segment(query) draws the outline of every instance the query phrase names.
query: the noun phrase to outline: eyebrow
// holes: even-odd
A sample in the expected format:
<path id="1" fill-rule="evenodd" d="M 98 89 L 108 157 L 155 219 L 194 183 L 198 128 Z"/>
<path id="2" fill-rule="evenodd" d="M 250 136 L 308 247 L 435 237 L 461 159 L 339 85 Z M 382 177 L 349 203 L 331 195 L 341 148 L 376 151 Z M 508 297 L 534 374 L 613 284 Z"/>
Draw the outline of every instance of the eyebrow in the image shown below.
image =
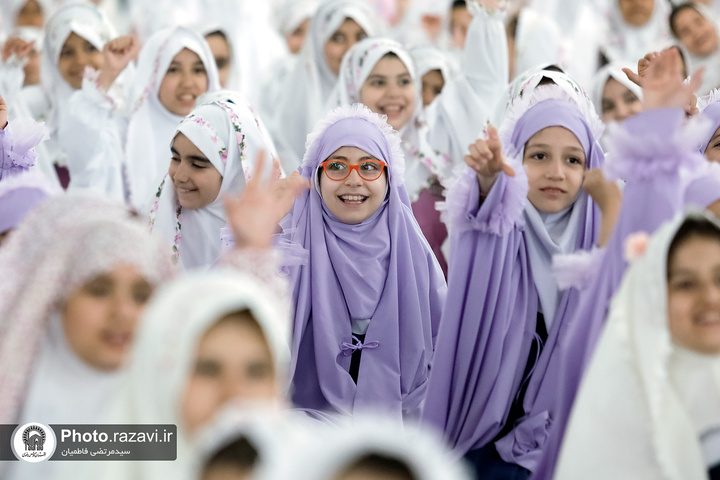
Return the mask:
<path id="1" fill-rule="evenodd" d="M 349 161 L 348 157 L 347 157 L 340 155 L 333 155 L 328 159 L 333 160 L 340 160 Z M 360 158 L 359 159 L 360 161 L 367 160 L 377 160 L 375 157 L 367 155 Z"/>
<path id="2" fill-rule="evenodd" d="M 207 158 L 203 156 L 195 155 L 189 155 L 185 157 L 194 161 L 209 162 L 211 161 Z M 182 156 L 175 148 L 171 146 L 171 152 L 175 155 L 182 157 Z"/>

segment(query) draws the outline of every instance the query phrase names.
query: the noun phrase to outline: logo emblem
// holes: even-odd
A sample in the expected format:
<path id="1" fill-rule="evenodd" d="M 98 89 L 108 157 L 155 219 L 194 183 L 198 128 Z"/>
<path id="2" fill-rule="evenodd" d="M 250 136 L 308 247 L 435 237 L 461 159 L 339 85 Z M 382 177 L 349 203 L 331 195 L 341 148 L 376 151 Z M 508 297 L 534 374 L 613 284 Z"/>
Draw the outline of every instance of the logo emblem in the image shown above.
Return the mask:
<path id="1" fill-rule="evenodd" d="M 37 423 L 28 423 L 17 428 L 14 433 L 12 439 L 12 448 L 15 455 L 18 459 L 32 463 L 37 463 L 49 459 L 54 453 L 56 446 L 56 440 L 53 429 L 45 425 Z"/>

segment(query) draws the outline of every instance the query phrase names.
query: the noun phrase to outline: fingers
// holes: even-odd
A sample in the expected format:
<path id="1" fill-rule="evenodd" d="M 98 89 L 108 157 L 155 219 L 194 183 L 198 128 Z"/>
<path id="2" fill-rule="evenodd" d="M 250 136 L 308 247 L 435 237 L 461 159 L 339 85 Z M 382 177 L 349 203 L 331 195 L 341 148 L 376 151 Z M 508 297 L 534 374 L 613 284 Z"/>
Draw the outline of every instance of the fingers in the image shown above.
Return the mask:
<path id="1" fill-rule="evenodd" d="M 638 74 L 634 73 L 631 69 L 627 68 L 623 68 L 622 70 L 630 81 L 639 86 L 642 87 L 642 79 Z"/>
<path id="2" fill-rule="evenodd" d="M 487 145 L 489 149 L 492 154 L 492 159 L 502 159 L 502 147 L 496 127 L 492 125 L 489 125 L 488 130 L 488 140 Z"/>

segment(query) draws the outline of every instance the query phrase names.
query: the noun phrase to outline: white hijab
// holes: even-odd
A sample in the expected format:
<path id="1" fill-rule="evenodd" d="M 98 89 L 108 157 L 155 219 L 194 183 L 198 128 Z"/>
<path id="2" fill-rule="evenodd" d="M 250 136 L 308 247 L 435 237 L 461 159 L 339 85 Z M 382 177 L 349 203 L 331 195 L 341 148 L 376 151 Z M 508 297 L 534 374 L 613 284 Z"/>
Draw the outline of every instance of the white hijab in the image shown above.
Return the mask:
<path id="1" fill-rule="evenodd" d="M 176 27 L 162 30 L 152 36 L 144 45 L 138 59 L 136 74 L 130 92 L 128 105 L 130 118 L 128 127 L 125 154 L 132 201 L 135 207 L 145 212 L 149 210 L 148 204 L 158 185 L 167 171 L 170 161 L 169 145 L 177 126 L 184 118 L 168 111 L 161 103 L 158 96 L 160 86 L 166 71 L 175 55 L 185 48 L 194 52 L 201 58 L 207 73 L 209 92 L 219 88 L 218 74 L 214 59 L 206 41 L 199 33 L 184 27 Z"/>
<path id="2" fill-rule="evenodd" d="M 58 62 L 63 45 L 71 33 L 75 33 L 93 45 L 98 51 L 102 51 L 104 44 L 115 37 L 115 32 L 113 28 L 99 9 L 91 2 L 70 4 L 58 10 L 46 23 L 44 39 L 41 55 L 41 81 L 43 89 L 50 100 L 50 110 L 47 120 L 51 136 L 56 134 L 62 113 L 66 108 L 66 104 L 74 90 L 62 77 L 58 69 Z"/>
<path id="3" fill-rule="evenodd" d="M 657 51 L 669 45 L 671 40 L 668 22 L 669 10 L 669 3 L 663 0 L 655 0 L 652 14 L 647 23 L 641 26 L 628 25 L 623 18 L 618 5 L 619 0 L 609 0 L 607 4 L 606 17 L 606 30 L 601 43 L 601 50 L 610 62 L 628 62 L 634 64 L 646 54 L 653 51 Z"/>
<path id="4" fill-rule="evenodd" d="M 388 53 L 394 53 L 406 67 L 412 79 L 415 89 L 414 112 L 408 123 L 400 129 L 403 150 L 406 158 L 405 183 L 407 193 L 411 201 L 416 200 L 421 190 L 430 186 L 429 180 L 432 174 L 443 180 L 449 172 L 450 160 L 437 153 L 428 142 L 429 131 L 424 117 L 421 93 L 421 79 L 416 73 L 410 54 L 396 41 L 382 38 L 368 38 L 354 45 L 343 58 L 338 81 L 328 103 L 328 109 L 361 102 L 360 93 L 365 81 L 377 63 Z"/>
<path id="5" fill-rule="evenodd" d="M 347 18 L 355 20 L 368 36 L 374 36 L 378 30 L 378 21 L 373 12 L 364 1 L 356 0 L 325 0 L 317 10 L 311 20 L 309 30 L 302 48 L 293 68 L 288 75 L 276 109 L 276 114 L 270 120 L 268 125 L 278 148 L 286 172 L 291 172 L 297 169 L 304 154 L 307 135 L 324 114 L 327 100 L 337 82 L 337 76 L 332 73 L 325 60 L 324 51 L 325 43 Z"/>
<path id="6" fill-rule="evenodd" d="M 292 478 L 298 480 L 331 480 L 352 464 L 367 455 L 375 454 L 397 460 L 406 464 L 418 480 L 468 480 L 472 478 L 465 466 L 450 455 L 449 450 L 433 432 L 409 422 L 403 425 L 392 419 L 376 415 L 357 415 L 352 418 L 337 419 L 338 425 L 318 425 L 313 439 L 295 446 L 281 461 L 260 472 L 257 476 L 257 480 L 267 480 L 285 478 Z"/>
<path id="7" fill-rule="evenodd" d="M 180 414 L 182 393 L 191 373 L 199 342 L 205 332 L 221 318 L 228 314 L 248 309 L 262 330 L 273 357 L 281 396 L 287 392 L 289 383 L 286 378 L 289 359 L 290 318 L 287 304 L 278 300 L 258 278 L 239 272 L 229 270 L 189 274 L 174 282 L 167 284 L 157 292 L 144 312 L 125 374 L 123 388 L 110 410 L 112 423 L 138 424 L 174 424 L 178 426 L 177 460 L 170 462 L 119 462 L 115 465 L 99 465 L 95 478 L 126 480 L 190 479 L 193 464 L 192 439 L 184 428 Z M 97 475 L 101 469 L 105 475 Z"/>
<path id="8" fill-rule="evenodd" d="M 611 303 L 607 321 L 593 358 L 583 380 L 569 420 L 555 478 L 559 479 L 658 478 L 680 480 L 706 480 L 710 463 L 719 459 L 709 454 L 704 455 L 700 439 L 704 432 L 720 426 L 720 359 L 716 356 L 703 356 L 673 345 L 668 326 L 667 297 L 667 257 L 669 247 L 682 223 L 687 217 L 703 218 L 720 229 L 717 219 L 697 213 L 685 215 L 680 215 L 660 228 L 648 243 L 644 254 L 632 262 L 617 293 Z"/>
<path id="9" fill-rule="evenodd" d="M 248 105 L 219 101 L 198 106 L 176 128 L 176 133 L 183 133 L 209 160 L 222 176 L 222 182 L 218 195 L 212 203 L 205 207 L 195 210 L 181 209 L 169 174 L 162 180 L 151 211 L 151 227 L 155 235 L 163 239 L 168 246 L 173 246 L 172 254 L 184 269 L 207 269 L 221 257 L 221 230 L 227 223 L 222 198 L 226 194 L 238 195 L 243 189 L 252 172 L 248 159 L 254 163 L 256 153 L 260 150 L 272 151 L 272 145 L 267 145 L 259 123 Z M 170 141 L 166 148 L 169 157 Z"/>

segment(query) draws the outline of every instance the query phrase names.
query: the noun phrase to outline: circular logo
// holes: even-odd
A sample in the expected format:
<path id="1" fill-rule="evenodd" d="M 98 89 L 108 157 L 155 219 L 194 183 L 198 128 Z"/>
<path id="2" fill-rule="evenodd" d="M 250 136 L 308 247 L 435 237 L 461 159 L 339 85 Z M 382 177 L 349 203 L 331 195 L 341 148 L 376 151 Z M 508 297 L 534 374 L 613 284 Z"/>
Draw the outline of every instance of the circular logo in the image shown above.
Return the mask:
<path id="1" fill-rule="evenodd" d="M 27 424 L 17 427 L 13 433 L 11 445 L 15 456 L 20 460 L 32 463 L 37 463 L 49 459 L 53 454 L 57 444 L 54 432 L 51 428 L 43 424 L 37 423 L 27 423 Z"/>

